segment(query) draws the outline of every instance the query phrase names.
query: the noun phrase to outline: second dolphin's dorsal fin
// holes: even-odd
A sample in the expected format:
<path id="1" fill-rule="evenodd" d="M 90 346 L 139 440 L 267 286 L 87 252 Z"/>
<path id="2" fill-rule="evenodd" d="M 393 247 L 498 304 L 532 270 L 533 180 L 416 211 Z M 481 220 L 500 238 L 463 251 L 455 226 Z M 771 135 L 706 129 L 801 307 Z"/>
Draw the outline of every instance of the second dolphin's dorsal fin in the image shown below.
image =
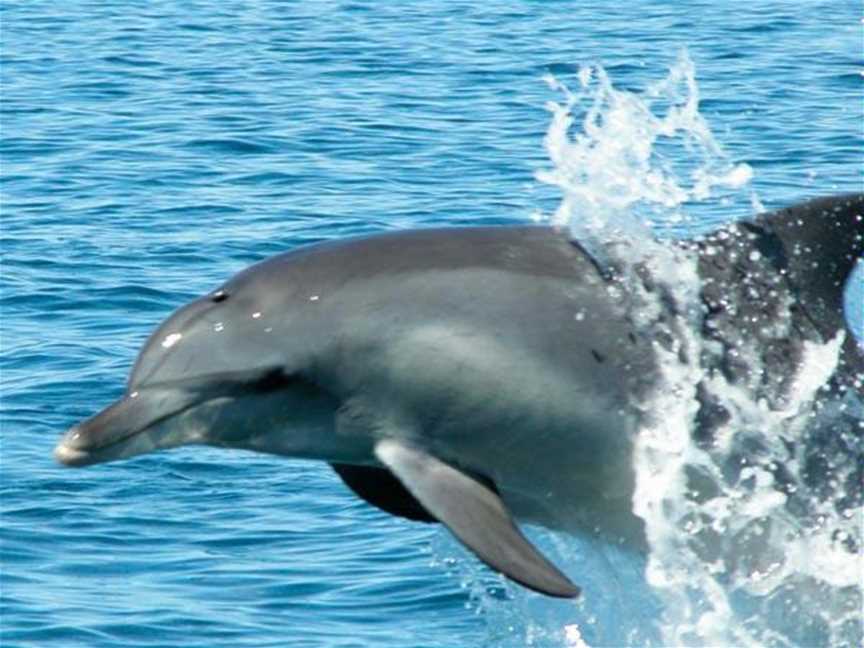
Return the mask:
<path id="1" fill-rule="evenodd" d="M 864 193 L 859 193 L 819 198 L 759 216 L 755 224 L 780 240 L 785 253 L 785 270 L 797 291 L 799 300 L 826 337 L 832 337 L 844 327 L 843 306 L 844 286 L 864 253 Z"/>
<path id="2" fill-rule="evenodd" d="M 478 480 L 414 446 L 394 440 L 383 440 L 376 445 L 375 454 L 431 514 L 448 527 L 455 536 L 489 566 L 528 588 L 552 596 L 569 598 L 578 596 L 580 589 L 531 545 L 514 524 L 502 501 L 495 492 Z"/>

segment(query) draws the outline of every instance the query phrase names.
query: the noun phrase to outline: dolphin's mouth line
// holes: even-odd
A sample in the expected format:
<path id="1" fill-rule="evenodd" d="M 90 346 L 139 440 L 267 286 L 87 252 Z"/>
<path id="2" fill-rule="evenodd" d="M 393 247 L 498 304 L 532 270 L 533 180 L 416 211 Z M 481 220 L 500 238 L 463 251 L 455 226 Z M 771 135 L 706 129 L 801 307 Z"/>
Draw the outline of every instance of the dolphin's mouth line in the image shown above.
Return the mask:
<path id="1" fill-rule="evenodd" d="M 115 438 L 111 438 L 102 443 L 92 444 L 85 447 L 76 446 L 75 442 L 79 436 L 86 433 L 74 428 L 68 433 L 69 439 L 63 438 L 58 447 L 79 454 L 92 455 L 121 444 L 147 431 L 162 422 L 170 418 L 181 414 L 212 399 L 203 399 L 188 404 L 164 414 L 130 431 Z"/>
<path id="2" fill-rule="evenodd" d="M 159 417 L 139 428 L 132 431 L 127 434 L 103 444 L 94 446 L 88 451 L 96 452 L 122 443 L 138 435 L 147 431 L 162 422 L 172 417 L 180 415 L 212 399 L 205 399 L 203 400 L 194 402 L 188 405 L 171 412 L 165 414 Z"/>
<path id="3" fill-rule="evenodd" d="M 263 394 L 281 389 L 299 379 L 296 375 L 285 373 L 281 367 L 271 367 L 263 369 L 212 374 L 206 377 L 207 383 L 206 388 L 188 389 L 189 383 L 203 383 L 204 377 L 186 378 L 154 383 L 141 390 L 130 389 L 122 399 L 96 416 L 110 416 L 115 408 L 130 407 L 137 398 L 147 399 L 147 392 L 158 390 L 182 394 L 181 401 L 177 406 L 115 437 L 109 436 L 100 443 L 98 439 L 86 447 L 80 447 L 75 443 L 81 435 L 87 435 L 87 431 L 75 428 L 71 430 L 58 446 L 75 453 L 85 453 L 91 455 L 126 442 L 171 418 L 229 394 L 235 396 L 254 394 Z M 103 424 L 110 425 L 110 419 Z"/>

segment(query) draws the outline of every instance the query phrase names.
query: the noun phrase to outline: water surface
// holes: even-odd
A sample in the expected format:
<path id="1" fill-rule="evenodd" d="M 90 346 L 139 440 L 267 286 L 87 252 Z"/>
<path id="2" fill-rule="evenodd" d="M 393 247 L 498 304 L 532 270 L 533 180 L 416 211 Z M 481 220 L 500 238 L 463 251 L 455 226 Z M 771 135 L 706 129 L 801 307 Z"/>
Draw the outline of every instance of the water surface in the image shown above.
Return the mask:
<path id="1" fill-rule="evenodd" d="M 118 396 L 136 351 L 154 325 L 175 308 L 250 263 L 302 243 L 354 234 L 417 226 L 523 222 L 555 210 L 561 195 L 534 175 L 550 165 L 542 142 L 551 118 L 544 105 L 562 98 L 541 79 L 547 73 L 575 85 L 580 64 L 601 63 L 619 88 L 636 91 L 664 75 L 685 46 L 695 64 L 703 114 L 731 159 L 753 167 L 752 188 L 768 209 L 816 195 L 861 189 L 861 7 L 848 0 L 599 3 L 539 2 L 236 2 L 58 3 L 6 1 L 2 4 L 2 363 L 2 617 L 3 646 L 200 646 L 405 647 L 576 645 L 576 637 L 553 630 L 560 604 L 523 593 L 492 577 L 436 529 L 386 517 L 355 499 L 323 465 L 213 450 L 185 449 L 77 472 L 55 466 L 50 452 L 60 432 Z M 621 614 L 656 618 L 651 602 L 625 593 L 640 564 L 607 555 L 626 587 L 594 590 L 617 600 L 607 618 L 581 619 L 582 636 L 592 645 L 606 645 Z M 747 192 L 702 210 L 700 218 L 716 223 L 750 213 Z M 551 548 L 557 540 L 541 533 L 538 541 Z"/>

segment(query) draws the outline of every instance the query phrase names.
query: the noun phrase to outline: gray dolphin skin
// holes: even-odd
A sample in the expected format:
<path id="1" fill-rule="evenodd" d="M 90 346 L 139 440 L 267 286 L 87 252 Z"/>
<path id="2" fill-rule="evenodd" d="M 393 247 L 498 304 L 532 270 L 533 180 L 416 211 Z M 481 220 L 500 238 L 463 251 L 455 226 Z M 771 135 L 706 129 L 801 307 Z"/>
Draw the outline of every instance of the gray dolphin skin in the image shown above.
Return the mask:
<path id="1" fill-rule="evenodd" d="M 646 400 L 661 380 L 657 348 L 675 331 L 662 324 L 675 309 L 655 276 L 637 271 L 639 289 L 594 262 L 565 232 L 547 226 L 490 226 L 406 231 L 306 246 L 258 263 L 171 315 L 151 336 L 135 361 L 124 396 L 101 412 L 71 428 L 56 447 L 55 458 L 67 466 L 87 466 L 188 444 L 203 444 L 326 461 L 358 496 L 393 515 L 443 524 L 485 563 L 520 584 L 553 597 L 575 597 L 580 590 L 524 537 L 514 521 L 600 536 L 637 548 L 645 544 L 642 522 L 631 510 L 635 479 L 631 454 Z M 793 373 L 805 342 L 827 342 L 846 332 L 839 363 L 826 389 L 860 389 L 864 364 L 843 317 L 843 284 L 864 252 L 864 194 L 821 198 L 728 227 L 699 241 L 677 244 L 694 254 L 699 278 L 700 335 L 715 342 L 702 364 L 772 400 L 784 398 L 784 375 Z M 706 435 L 723 416 L 702 389 L 697 423 Z M 659 315 L 646 325 L 635 292 L 658 295 Z M 780 333 L 764 324 L 765 318 L 790 322 Z"/>

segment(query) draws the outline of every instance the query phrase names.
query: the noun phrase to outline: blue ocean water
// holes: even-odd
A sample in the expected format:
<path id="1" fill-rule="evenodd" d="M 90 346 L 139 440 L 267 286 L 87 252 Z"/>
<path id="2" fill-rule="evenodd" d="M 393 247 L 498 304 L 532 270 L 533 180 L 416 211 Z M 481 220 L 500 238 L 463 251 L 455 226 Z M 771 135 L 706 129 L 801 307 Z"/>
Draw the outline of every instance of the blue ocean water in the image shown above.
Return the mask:
<path id="1" fill-rule="evenodd" d="M 861 189 L 861 7 L 850 0 L 589 3 L 524 1 L 338 2 L 4 2 L 0 27 L 0 164 L 2 224 L 2 374 L 0 642 L 4 647 L 224 646 L 393 647 L 564 645 L 558 638 L 532 634 L 530 616 L 550 613 L 545 599 L 525 597 L 490 576 L 436 529 L 387 517 L 354 498 L 324 465 L 208 449 L 184 449 L 76 472 L 58 467 L 50 453 L 61 431 L 118 397 L 133 358 L 149 331 L 172 310 L 252 262 L 302 243 L 359 233 L 418 226 L 522 222 L 555 209 L 561 196 L 533 175 L 549 165 L 542 142 L 551 118 L 545 103 L 561 99 L 541 78 L 575 79 L 581 64 L 601 63 L 619 88 L 636 90 L 662 76 L 685 46 L 696 66 L 703 115 L 731 158 L 753 167 L 752 187 L 768 209 L 809 197 Z M 749 197 L 742 195 L 704 208 L 704 220 L 726 220 L 750 214 Z M 614 626 L 614 615 L 593 623 Z"/>

